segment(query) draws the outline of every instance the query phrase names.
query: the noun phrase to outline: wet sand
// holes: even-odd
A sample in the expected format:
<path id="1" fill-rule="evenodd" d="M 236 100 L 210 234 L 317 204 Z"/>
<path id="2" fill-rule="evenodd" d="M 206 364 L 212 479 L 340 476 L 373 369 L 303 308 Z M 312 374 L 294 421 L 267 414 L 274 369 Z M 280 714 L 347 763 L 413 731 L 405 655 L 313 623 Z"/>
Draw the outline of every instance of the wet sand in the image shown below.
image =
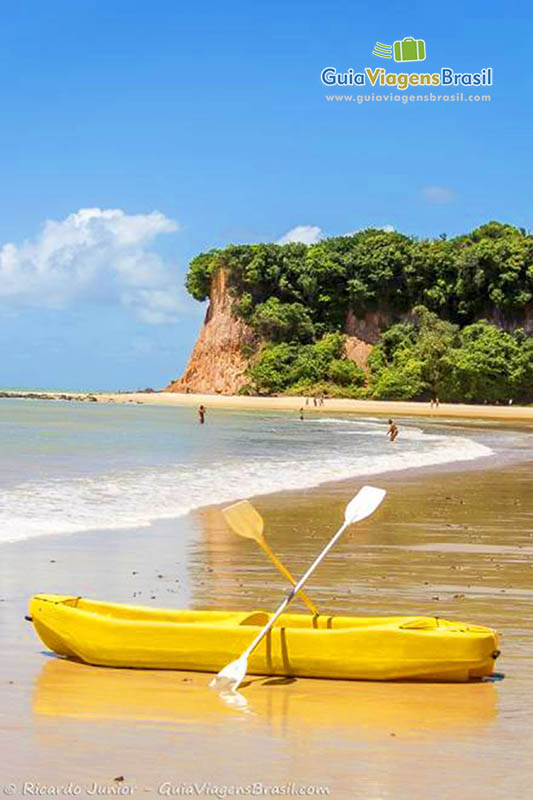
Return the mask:
<path id="1" fill-rule="evenodd" d="M 375 477 L 372 481 L 389 489 L 388 501 L 376 517 L 349 531 L 308 585 L 309 594 L 323 611 L 368 614 L 427 614 L 491 625 L 502 633 L 502 656 L 496 667 L 506 678 L 492 682 L 454 685 L 402 683 L 390 684 L 249 678 L 242 689 L 247 707 L 229 707 L 207 690 L 208 675 L 107 669 L 66 662 L 46 653 L 24 617 L 28 595 L 41 591 L 80 594 L 122 602 L 210 608 L 275 608 L 286 587 L 254 543 L 232 537 L 215 507 L 136 531 L 109 531 L 29 540 L 1 547 L 0 598 L 2 660 L 0 721 L 4 785 L 15 784 L 15 796 L 23 796 L 22 781 L 48 786 L 80 786 L 79 796 L 91 796 L 95 781 L 104 795 L 119 790 L 126 796 L 216 796 L 215 788 L 261 784 L 267 797 L 266 786 L 285 786 L 294 794 L 300 787 L 328 787 L 330 798 L 365 800 L 489 800 L 530 797 L 533 769 L 528 748 L 533 687 L 533 463 L 500 469 L 434 470 L 424 477 L 418 470 Z M 265 518 L 267 539 L 295 573 L 300 573 L 338 525 L 345 502 L 361 483 L 349 481 L 312 490 L 260 497 L 255 503 Z"/>

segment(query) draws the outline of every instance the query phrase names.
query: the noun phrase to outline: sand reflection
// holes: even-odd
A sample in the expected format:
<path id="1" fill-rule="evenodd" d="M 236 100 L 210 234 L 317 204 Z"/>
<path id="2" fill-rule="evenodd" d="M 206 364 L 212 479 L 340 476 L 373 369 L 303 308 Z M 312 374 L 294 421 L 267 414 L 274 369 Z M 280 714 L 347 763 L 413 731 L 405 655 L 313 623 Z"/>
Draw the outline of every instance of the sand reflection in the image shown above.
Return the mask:
<path id="1" fill-rule="evenodd" d="M 274 735 L 281 735 L 293 728 L 301 730 L 303 725 L 308 735 L 333 732 L 355 740 L 376 734 L 393 733 L 404 736 L 456 734 L 462 731 L 472 734 L 489 726 L 497 714 L 497 689 L 492 683 L 466 684 L 429 684 L 350 682 L 302 679 L 253 677 L 248 679 L 239 696 L 233 696 L 230 702 L 208 689 L 209 675 L 197 673 L 112 669 L 95 667 L 53 658 L 44 665 L 36 683 L 33 705 L 35 714 L 56 717 L 68 717 L 86 720 L 126 720 L 194 727 L 222 724 L 230 718 L 243 715 L 268 726 Z"/>

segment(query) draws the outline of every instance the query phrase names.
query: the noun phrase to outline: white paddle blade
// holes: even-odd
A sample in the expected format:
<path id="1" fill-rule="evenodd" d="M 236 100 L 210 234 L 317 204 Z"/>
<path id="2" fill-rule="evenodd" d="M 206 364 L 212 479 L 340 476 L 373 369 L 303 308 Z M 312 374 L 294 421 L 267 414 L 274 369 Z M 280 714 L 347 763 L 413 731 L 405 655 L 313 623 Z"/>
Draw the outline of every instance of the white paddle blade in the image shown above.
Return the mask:
<path id="1" fill-rule="evenodd" d="M 241 657 L 225 666 L 210 682 L 209 687 L 214 689 L 219 692 L 236 691 L 246 675 L 248 663 L 245 654 Z"/>
<path id="2" fill-rule="evenodd" d="M 345 524 L 350 524 L 358 522 L 368 517 L 375 512 L 386 496 L 386 490 L 379 488 L 367 485 L 362 487 L 356 496 L 350 501 L 345 510 Z"/>

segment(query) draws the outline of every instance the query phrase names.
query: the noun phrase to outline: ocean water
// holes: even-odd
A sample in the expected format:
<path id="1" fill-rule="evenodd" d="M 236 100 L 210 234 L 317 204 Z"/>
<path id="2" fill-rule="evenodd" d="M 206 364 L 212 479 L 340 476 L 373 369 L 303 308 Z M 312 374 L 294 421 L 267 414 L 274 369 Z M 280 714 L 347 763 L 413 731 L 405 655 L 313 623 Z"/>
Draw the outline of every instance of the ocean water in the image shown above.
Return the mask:
<path id="1" fill-rule="evenodd" d="M 195 408 L 19 400 L 0 401 L 0 544 L 48 534 L 67 534 L 82 531 L 146 526 L 157 519 L 178 517 L 200 507 L 282 490 L 299 489 L 346 478 L 371 476 L 387 471 L 478 459 L 492 454 L 502 443 L 504 434 L 498 431 L 461 429 L 401 423 L 399 440 L 394 445 L 387 441 L 385 420 L 329 416 L 311 417 L 300 422 L 297 414 L 208 410 L 206 425 L 198 425 Z"/>

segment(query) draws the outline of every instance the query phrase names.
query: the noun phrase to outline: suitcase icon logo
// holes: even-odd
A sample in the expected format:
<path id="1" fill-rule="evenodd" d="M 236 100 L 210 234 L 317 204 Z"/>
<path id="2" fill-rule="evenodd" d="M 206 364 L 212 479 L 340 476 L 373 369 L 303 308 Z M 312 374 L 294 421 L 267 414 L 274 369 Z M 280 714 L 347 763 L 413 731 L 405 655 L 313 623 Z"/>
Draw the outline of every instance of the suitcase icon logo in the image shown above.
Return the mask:
<path id="1" fill-rule="evenodd" d="M 402 40 L 395 41 L 393 45 L 393 50 L 394 60 L 397 62 L 401 62 L 424 61 L 426 58 L 426 49 L 425 40 L 416 40 L 411 37 L 406 37 Z"/>

